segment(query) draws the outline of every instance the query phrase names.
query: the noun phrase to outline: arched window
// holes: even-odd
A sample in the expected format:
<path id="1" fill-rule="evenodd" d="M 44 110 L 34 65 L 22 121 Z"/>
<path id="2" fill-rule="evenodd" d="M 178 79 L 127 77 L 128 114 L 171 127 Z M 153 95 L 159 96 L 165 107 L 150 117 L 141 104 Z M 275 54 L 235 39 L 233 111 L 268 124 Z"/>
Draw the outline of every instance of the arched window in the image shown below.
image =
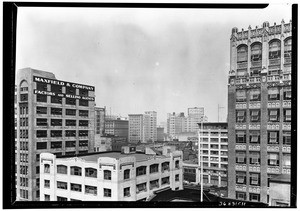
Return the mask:
<path id="1" fill-rule="evenodd" d="M 81 176 L 82 175 L 82 171 L 81 167 L 73 166 L 71 168 L 71 175 Z"/>
<path id="2" fill-rule="evenodd" d="M 262 60 L 262 45 L 260 43 L 256 43 L 252 45 L 251 48 L 251 61 L 258 61 Z"/>
<path id="3" fill-rule="evenodd" d="M 242 45 L 238 47 L 237 50 L 237 62 L 239 63 L 243 62 L 247 62 L 248 56 L 248 47 L 246 45 Z"/>
<path id="4" fill-rule="evenodd" d="M 286 59 L 290 59 L 292 56 L 292 40 L 293 39 L 289 38 L 285 40 L 284 45 L 284 58 Z"/>
<path id="5" fill-rule="evenodd" d="M 272 40 L 269 44 L 269 59 L 275 59 L 280 58 L 281 52 L 281 45 L 279 40 Z"/>
<path id="6" fill-rule="evenodd" d="M 20 84 L 20 101 L 28 101 L 28 85 L 27 81 L 23 80 Z"/>

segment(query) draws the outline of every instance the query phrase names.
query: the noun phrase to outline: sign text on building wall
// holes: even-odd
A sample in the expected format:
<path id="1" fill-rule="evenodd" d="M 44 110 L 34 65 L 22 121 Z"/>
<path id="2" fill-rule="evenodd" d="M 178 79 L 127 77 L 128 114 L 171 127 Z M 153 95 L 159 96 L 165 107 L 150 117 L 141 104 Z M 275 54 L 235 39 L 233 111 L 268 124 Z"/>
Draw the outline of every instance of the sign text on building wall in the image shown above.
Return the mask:
<path id="1" fill-rule="evenodd" d="M 52 79 L 46 78 L 35 76 L 34 75 L 33 80 L 34 82 L 38 82 L 50 84 L 58 85 L 62 86 L 71 87 L 75 88 L 88 90 L 90 91 L 94 91 L 94 87 L 92 86 L 85 85 L 73 83 L 64 81 L 60 81 Z"/>
<path id="2" fill-rule="evenodd" d="M 85 100 L 93 101 L 95 100 L 94 97 L 83 96 L 75 95 L 61 93 L 57 93 L 49 91 L 44 91 L 36 90 L 35 88 L 34 93 L 34 94 L 38 94 L 52 96 L 62 97 L 69 98 L 77 99 L 82 100 L 80 99 Z"/>

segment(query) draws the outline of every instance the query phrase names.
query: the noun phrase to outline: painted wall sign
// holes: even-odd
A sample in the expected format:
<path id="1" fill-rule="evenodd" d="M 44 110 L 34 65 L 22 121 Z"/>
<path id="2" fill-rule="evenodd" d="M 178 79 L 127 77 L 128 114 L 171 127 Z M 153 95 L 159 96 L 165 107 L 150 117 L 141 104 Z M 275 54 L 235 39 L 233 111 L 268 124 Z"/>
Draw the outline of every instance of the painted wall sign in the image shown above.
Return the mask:
<path id="1" fill-rule="evenodd" d="M 33 80 L 34 82 L 38 82 L 42 83 L 58 85 L 62 86 L 71 87 L 75 88 L 88 90 L 90 91 L 94 91 L 94 88 L 95 87 L 86 85 L 74 83 L 63 81 L 61 81 L 53 79 L 45 78 L 37 76 L 33 76 Z"/>
<path id="2" fill-rule="evenodd" d="M 93 101 L 95 100 L 94 97 L 83 96 L 75 95 L 61 93 L 57 93 L 49 91 L 44 91 L 36 90 L 35 88 L 34 93 L 34 94 L 38 94 L 50 96 L 54 96 L 67 98 L 71 98 L 75 99 Z"/>

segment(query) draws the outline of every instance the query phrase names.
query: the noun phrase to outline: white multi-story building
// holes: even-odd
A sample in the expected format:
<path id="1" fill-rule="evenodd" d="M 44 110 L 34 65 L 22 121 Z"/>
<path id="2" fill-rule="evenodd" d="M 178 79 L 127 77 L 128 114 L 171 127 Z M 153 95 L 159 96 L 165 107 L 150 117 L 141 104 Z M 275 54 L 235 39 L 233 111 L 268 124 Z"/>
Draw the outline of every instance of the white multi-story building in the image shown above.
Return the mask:
<path id="1" fill-rule="evenodd" d="M 149 135 L 148 138 L 149 141 L 153 142 L 157 141 L 157 112 L 153 111 L 147 111 L 145 112 L 145 116 L 146 116 L 150 117 L 148 118 L 149 124 L 148 122 L 146 129 L 145 127 L 145 131 L 147 131 Z"/>
<path id="2" fill-rule="evenodd" d="M 121 152 L 108 152 L 84 155 L 77 157 L 56 158 L 55 154 L 46 153 L 42 153 L 40 165 L 41 172 L 40 177 L 40 185 L 41 201 L 72 201 L 76 200 L 87 201 L 129 201 L 148 200 L 152 198 L 157 191 L 161 191 L 165 189 L 179 190 L 183 190 L 182 165 L 182 151 L 171 151 L 170 147 L 164 146 L 162 155 L 159 155 L 149 148 L 146 148 L 145 153 L 139 153 L 135 151 L 135 147 L 123 147 Z"/>
<path id="3" fill-rule="evenodd" d="M 227 177 L 228 155 L 228 144 L 227 123 L 223 123 L 205 122 L 203 125 L 203 134 L 201 134 L 201 153 L 203 157 L 202 159 L 203 167 L 203 183 L 208 184 L 220 186 L 227 186 Z M 184 180 L 194 183 L 200 183 L 200 171 L 198 167 L 198 159 L 195 160 L 190 160 L 184 161 L 183 165 L 184 171 Z M 199 141 L 194 141 L 197 146 Z"/>

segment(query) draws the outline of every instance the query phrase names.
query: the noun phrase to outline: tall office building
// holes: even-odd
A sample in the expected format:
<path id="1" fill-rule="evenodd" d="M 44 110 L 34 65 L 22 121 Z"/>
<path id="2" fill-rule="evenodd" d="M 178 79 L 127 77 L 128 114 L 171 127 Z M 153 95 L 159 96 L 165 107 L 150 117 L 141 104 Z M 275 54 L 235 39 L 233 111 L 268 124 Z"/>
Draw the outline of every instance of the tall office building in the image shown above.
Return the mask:
<path id="1" fill-rule="evenodd" d="M 95 134 L 99 134 L 101 137 L 104 133 L 105 129 L 105 118 L 106 110 L 105 106 L 104 108 L 99 107 L 95 107 Z"/>
<path id="2" fill-rule="evenodd" d="M 122 137 L 126 138 L 127 141 L 128 139 L 128 126 L 128 120 L 122 120 L 119 118 L 115 119 L 106 119 L 105 122 L 105 135 L 113 135 L 118 137 Z"/>
<path id="3" fill-rule="evenodd" d="M 248 30 L 239 30 L 233 27 L 230 41 L 231 51 L 230 68 L 228 86 L 228 131 L 229 147 L 228 151 L 229 155 L 228 164 L 228 191 L 229 197 L 244 200 L 257 201 L 268 203 L 269 195 L 269 179 L 278 175 L 283 174 L 290 175 L 291 153 L 291 66 L 292 24 L 282 21 L 281 24 L 275 24 L 271 26 L 268 22 L 264 22 L 261 28 L 257 27 L 253 29 L 249 26 Z"/>
<path id="4" fill-rule="evenodd" d="M 145 114 L 145 116 L 148 116 L 147 120 L 148 122 L 147 121 L 147 126 L 145 128 L 145 132 L 146 130 L 149 135 L 148 136 L 148 138 L 147 136 L 149 142 L 153 142 L 157 141 L 157 112 L 153 111 L 146 111 Z"/>
<path id="5" fill-rule="evenodd" d="M 85 85 L 57 80 L 53 73 L 27 68 L 18 70 L 16 82 L 17 86 L 17 157 L 17 200 L 24 200 L 35 201 L 40 199 L 39 186 L 40 182 L 39 178 L 40 170 L 39 165 L 41 152 L 49 152 L 58 155 L 73 155 L 93 151 L 94 145 L 94 96 L 94 86 Z"/>
<path id="6" fill-rule="evenodd" d="M 133 143 L 144 142 L 144 115 L 142 114 L 129 114 L 129 143 Z"/>
<path id="7" fill-rule="evenodd" d="M 185 125 L 186 119 L 183 112 L 182 112 L 178 114 L 177 115 L 174 111 L 173 113 L 168 113 L 167 116 L 167 133 L 170 137 L 174 137 L 179 133 L 185 132 Z"/>

